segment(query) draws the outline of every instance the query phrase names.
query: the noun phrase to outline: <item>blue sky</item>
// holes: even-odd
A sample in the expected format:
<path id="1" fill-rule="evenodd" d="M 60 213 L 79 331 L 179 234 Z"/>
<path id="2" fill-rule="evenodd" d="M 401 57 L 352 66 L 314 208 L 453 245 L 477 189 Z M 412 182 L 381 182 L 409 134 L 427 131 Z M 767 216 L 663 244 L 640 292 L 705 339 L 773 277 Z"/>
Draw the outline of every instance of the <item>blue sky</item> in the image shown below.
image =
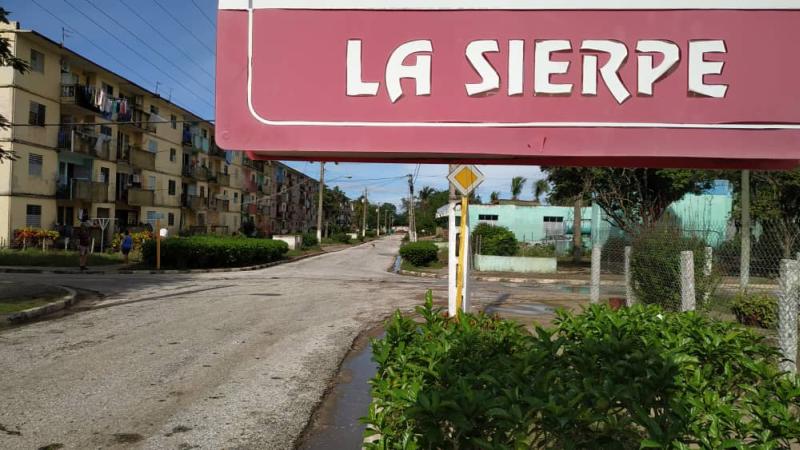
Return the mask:
<path id="1" fill-rule="evenodd" d="M 216 0 L 5 0 L 1 5 L 11 12 L 10 19 L 21 22 L 22 28 L 35 30 L 56 41 L 62 41 L 62 28 L 66 28 L 65 46 L 141 85 L 166 97 L 204 118 L 214 118 L 214 89 Z M 422 165 L 417 172 L 417 164 L 343 164 L 327 164 L 326 178 L 353 197 L 368 189 L 370 200 L 399 204 L 401 198 L 408 195 L 406 174 L 417 173 L 416 189 L 427 186 L 443 189 L 447 187 L 447 165 Z M 479 194 L 487 200 L 491 191 L 500 191 L 502 197 L 509 197 L 511 177 L 519 175 L 530 179 L 522 198 L 532 198 L 533 181 L 543 176 L 536 166 L 480 166 L 487 179 L 479 189 Z M 294 162 L 290 165 L 316 178 L 319 173 L 319 163 Z M 158 33 L 170 37 L 175 46 L 166 42 Z"/>

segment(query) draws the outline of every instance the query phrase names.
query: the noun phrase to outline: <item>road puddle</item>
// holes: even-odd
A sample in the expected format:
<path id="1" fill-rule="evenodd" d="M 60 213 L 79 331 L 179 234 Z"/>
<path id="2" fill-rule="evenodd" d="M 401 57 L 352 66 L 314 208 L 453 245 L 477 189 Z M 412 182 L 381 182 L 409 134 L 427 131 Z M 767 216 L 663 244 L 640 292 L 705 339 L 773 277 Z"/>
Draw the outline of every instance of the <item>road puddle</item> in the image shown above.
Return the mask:
<path id="1" fill-rule="evenodd" d="M 298 448 L 305 450 L 341 450 L 362 448 L 365 425 L 359 422 L 360 418 L 367 415 L 371 399 L 369 381 L 377 371 L 377 365 L 371 360 L 372 350 L 369 339 L 373 337 L 382 337 L 383 333 L 382 329 L 378 328 L 365 333 L 356 340 L 353 348 L 344 361 L 331 391 L 326 395 L 311 421 Z"/>

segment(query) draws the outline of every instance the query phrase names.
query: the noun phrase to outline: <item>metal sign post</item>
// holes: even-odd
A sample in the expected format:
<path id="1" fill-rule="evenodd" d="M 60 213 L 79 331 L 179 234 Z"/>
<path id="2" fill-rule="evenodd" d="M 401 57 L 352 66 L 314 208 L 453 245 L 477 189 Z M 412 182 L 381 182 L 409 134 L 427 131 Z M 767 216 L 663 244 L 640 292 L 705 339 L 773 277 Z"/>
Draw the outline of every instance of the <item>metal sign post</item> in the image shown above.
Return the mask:
<path id="1" fill-rule="evenodd" d="M 455 210 L 455 202 L 450 203 L 449 234 L 449 313 L 451 317 L 457 316 L 459 311 L 465 312 L 469 310 L 469 303 L 470 293 L 468 284 L 470 263 L 469 199 L 469 195 L 484 181 L 484 175 L 473 165 L 458 165 L 449 174 L 448 179 L 462 195 L 460 214 L 460 223 L 458 237 L 458 252 L 454 249 L 456 229 Z"/>

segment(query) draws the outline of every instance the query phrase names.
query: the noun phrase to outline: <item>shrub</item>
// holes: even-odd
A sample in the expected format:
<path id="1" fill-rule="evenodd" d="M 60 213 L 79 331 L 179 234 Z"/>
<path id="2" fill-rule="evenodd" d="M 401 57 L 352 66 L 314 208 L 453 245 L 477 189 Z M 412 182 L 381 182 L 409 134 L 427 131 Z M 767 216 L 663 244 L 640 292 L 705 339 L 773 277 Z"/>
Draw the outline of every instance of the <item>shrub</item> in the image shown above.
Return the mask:
<path id="1" fill-rule="evenodd" d="M 450 448 L 493 449 L 513 448 L 618 449 L 659 448 L 788 448 L 800 438 L 800 378 L 783 376 L 776 368 L 776 352 L 757 335 L 734 324 L 712 321 L 694 313 L 665 313 L 658 307 L 641 305 L 616 312 L 595 304 L 579 316 L 559 311 L 555 329 L 538 328 L 535 336 L 514 323 L 483 315 L 462 315 L 459 320 L 447 319 L 433 306 L 430 291 L 425 306 L 416 309 L 425 321 L 422 325 L 397 312 L 387 324 L 385 337 L 372 343 L 378 370 L 371 384 L 373 400 L 368 411 L 366 436 L 373 436 L 368 449 Z"/>
<path id="2" fill-rule="evenodd" d="M 302 236 L 302 245 L 301 243 L 303 249 L 307 249 L 315 247 L 319 245 L 319 242 L 317 238 L 315 233 L 304 233 Z"/>
<path id="3" fill-rule="evenodd" d="M 438 250 L 437 246 L 432 241 L 418 241 L 420 242 L 406 244 L 401 247 L 399 252 L 401 257 L 417 267 L 424 267 L 437 260 Z"/>
<path id="4" fill-rule="evenodd" d="M 771 295 L 763 293 L 738 293 L 734 298 L 731 304 L 731 309 L 739 322 L 745 325 L 771 329 L 776 327 L 778 322 L 777 311 L 777 298 Z"/>
<path id="5" fill-rule="evenodd" d="M 718 277 L 714 274 L 708 276 L 704 275 L 706 241 L 697 237 L 685 236 L 681 230 L 665 224 L 661 224 L 654 227 L 643 230 L 634 238 L 632 244 L 631 269 L 633 289 L 638 300 L 646 304 L 656 304 L 669 311 L 676 311 L 680 309 L 681 299 L 681 251 L 693 251 L 696 299 L 702 307 L 707 294 L 712 294 L 718 284 Z"/>
<path id="6" fill-rule="evenodd" d="M 239 237 L 195 236 L 187 238 L 169 238 L 161 241 L 161 261 L 162 267 L 186 269 L 195 268 L 231 267 L 253 265 L 266 263 L 282 259 L 288 251 L 288 245 L 281 241 L 254 239 Z M 156 251 L 156 240 L 149 240 L 144 243 L 143 250 L 143 258 L 145 263 L 151 266 L 155 266 Z"/>
<path id="7" fill-rule="evenodd" d="M 59 238 L 60 235 L 58 231 L 47 230 L 39 228 L 34 228 L 26 227 L 20 229 L 14 230 L 14 237 L 13 239 L 15 248 L 32 247 L 41 247 L 43 241 L 52 242 Z"/>
<path id="8" fill-rule="evenodd" d="M 331 239 L 336 242 L 345 244 L 349 244 L 351 239 L 350 240 L 350 236 L 346 233 L 336 233 L 332 235 L 331 234 Z"/>
<path id="9" fill-rule="evenodd" d="M 534 244 L 530 245 L 520 246 L 518 253 L 519 256 L 530 257 L 555 257 L 556 253 L 555 244 Z"/>
<path id="10" fill-rule="evenodd" d="M 611 273 L 620 274 L 624 273 L 624 257 L 625 247 L 631 245 L 629 237 L 624 236 L 614 235 L 608 237 L 601 250 L 601 266 L 604 271 Z M 591 249 L 589 254 L 591 255 Z"/>
<path id="11" fill-rule="evenodd" d="M 130 233 L 133 241 L 133 251 L 138 251 L 142 250 L 143 243 L 149 240 L 153 239 L 153 232 L 146 230 L 145 231 Z M 124 235 L 120 233 L 116 233 L 112 239 L 111 246 L 112 250 L 116 251 L 120 251 L 122 239 Z"/>
<path id="12" fill-rule="evenodd" d="M 508 256 L 512 256 L 517 253 L 518 245 L 517 239 L 514 235 L 508 228 L 501 226 L 493 226 L 485 223 L 481 223 L 472 231 L 475 247 L 482 255 Z"/>

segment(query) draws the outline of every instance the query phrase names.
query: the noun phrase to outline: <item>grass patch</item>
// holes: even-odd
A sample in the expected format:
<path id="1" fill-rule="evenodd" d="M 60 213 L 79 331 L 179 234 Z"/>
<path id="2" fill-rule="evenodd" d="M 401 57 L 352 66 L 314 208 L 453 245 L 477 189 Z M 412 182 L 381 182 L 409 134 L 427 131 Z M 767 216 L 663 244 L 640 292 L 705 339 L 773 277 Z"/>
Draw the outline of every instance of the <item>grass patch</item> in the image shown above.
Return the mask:
<path id="1" fill-rule="evenodd" d="M 39 250 L 26 250 L 22 251 L 10 250 L 0 250 L 0 266 L 30 266 L 53 267 L 77 267 L 79 264 L 79 256 L 77 252 L 67 251 L 69 252 L 55 251 L 43 252 Z M 123 263 L 122 255 L 118 253 L 108 254 L 100 253 L 96 253 L 89 256 L 88 262 L 89 266 L 99 266 L 121 264 Z"/>
<path id="2" fill-rule="evenodd" d="M 0 314 L 9 314 L 48 304 L 52 302 L 55 298 L 51 299 L 14 299 L 0 300 Z"/>
<path id="3" fill-rule="evenodd" d="M 286 253 L 286 258 L 294 258 L 306 255 L 308 254 L 320 252 L 322 250 L 320 246 L 316 246 L 304 249 L 300 249 L 290 250 Z"/>
<path id="4" fill-rule="evenodd" d="M 427 272 L 436 270 L 441 269 L 447 266 L 447 264 L 440 261 L 435 261 L 424 267 L 416 266 L 404 259 L 401 263 L 401 269 L 408 271 Z"/>

